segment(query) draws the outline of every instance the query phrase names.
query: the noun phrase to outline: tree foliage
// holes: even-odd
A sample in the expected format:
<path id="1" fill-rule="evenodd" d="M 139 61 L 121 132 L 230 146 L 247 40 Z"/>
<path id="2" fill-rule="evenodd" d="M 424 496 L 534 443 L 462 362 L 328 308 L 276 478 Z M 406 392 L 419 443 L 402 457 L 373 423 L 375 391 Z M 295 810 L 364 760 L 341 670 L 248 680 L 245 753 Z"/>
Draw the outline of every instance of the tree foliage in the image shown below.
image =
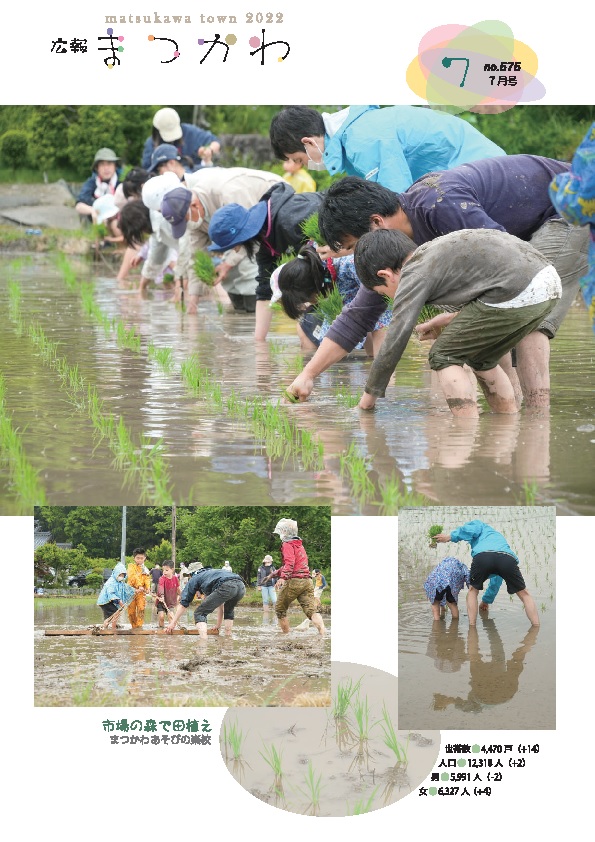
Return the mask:
<path id="1" fill-rule="evenodd" d="M 269 553 L 278 564 L 281 560 L 280 539 L 272 532 L 279 519 L 287 517 L 297 520 L 300 536 L 303 540 L 311 568 L 318 567 L 329 577 L 331 557 L 330 507 L 317 506 L 305 507 L 206 506 L 206 507 L 177 507 L 176 554 L 177 563 L 199 560 L 204 566 L 222 567 L 226 559 L 230 561 L 232 568 L 248 582 L 253 581 L 264 556 Z M 70 573 L 89 567 L 97 567 L 101 560 L 119 558 L 120 550 L 122 507 L 75 507 L 46 506 L 35 508 L 35 516 L 42 528 L 51 530 L 54 541 L 85 545 L 84 562 L 78 557 L 60 555 L 76 551 L 58 550 L 54 544 L 46 544 L 40 551 L 39 562 L 46 561 L 45 553 L 61 567 L 82 564 Z M 127 533 L 126 550 L 128 557 L 136 546 L 142 546 L 147 550 L 150 567 L 171 557 L 171 507 L 127 507 Z M 48 562 L 55 569 L 57 564 Z"/>

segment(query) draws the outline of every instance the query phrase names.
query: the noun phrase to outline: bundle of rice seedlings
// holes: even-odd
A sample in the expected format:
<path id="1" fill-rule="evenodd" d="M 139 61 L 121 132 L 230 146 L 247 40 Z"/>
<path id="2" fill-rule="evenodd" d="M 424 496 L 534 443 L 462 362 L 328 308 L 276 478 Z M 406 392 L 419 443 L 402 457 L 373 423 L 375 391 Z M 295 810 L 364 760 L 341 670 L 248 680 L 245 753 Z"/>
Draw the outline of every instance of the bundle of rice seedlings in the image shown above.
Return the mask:
<path id="1" fill-rule="evenodd" d="M 196 252 L 194 259 L 194 269 L 198 278 L 207 285 L 213 287 L 216 276 L 215 268 L 211 256 L 205 251 L 200 250 Z"/>
<path id="2" fill-rule="evenodd" d="M 333 287 L 327 295 L 320 295 L 317 300 L 314 310 L 315 314 L 320 318 L 325 319 L 331 324 L 343 310 L 343 300 L 341 295 L 337 288 Z"/>
<path id="3" fill-rule="evenodd" d="M 327 245 L 320 231 L 318 223 L 318 213 L 314 213 L 301 223 L 301 227 L 305 240 L 311 240 L 315 242 L 319 245 Z"/>
<path id="4" fill-rule="evenodd" d="M 430 548 L 437 548 L 437 543 L 435 540 L 435 536 L 443 532 L 443 525 L 432 525 L 428 531 L 428 537 L 430 540 Z"/>

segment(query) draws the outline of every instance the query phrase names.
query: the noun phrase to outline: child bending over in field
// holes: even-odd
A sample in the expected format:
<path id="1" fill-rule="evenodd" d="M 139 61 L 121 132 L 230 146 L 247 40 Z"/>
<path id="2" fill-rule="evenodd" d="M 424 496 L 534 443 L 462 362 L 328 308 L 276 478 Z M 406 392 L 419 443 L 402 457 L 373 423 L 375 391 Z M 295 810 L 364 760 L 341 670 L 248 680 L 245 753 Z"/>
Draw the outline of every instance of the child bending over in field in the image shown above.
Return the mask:
<path id="1" fill-rule="evenodd" d="M 424 589 L 431 604 L 433 620 L 439 620 L 441 614 L 440 609 L 448 605 L 454 619 L 459 619 L 459 612 L 457 604 L 458 595 L 465 585 L 469 586 L 470 580 L 468 567 L 458 559 L 453 557 L 446 557 L 432 570 L 424 584 Z"/>

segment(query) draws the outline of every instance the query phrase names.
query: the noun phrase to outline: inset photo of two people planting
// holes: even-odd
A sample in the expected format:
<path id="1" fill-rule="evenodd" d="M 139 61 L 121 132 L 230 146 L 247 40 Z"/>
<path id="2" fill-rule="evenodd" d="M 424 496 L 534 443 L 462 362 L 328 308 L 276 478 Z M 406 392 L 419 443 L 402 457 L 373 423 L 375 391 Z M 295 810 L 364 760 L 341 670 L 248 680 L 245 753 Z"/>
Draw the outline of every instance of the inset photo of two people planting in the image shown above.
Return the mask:
<path id="1" fill-rule="evenodd" d="M 556 520 L 554 507 L 452 507 L 404 508 L 399 515 L 398 565 L 399 573 L 399 727 L 404 728 L 471 729 L 555 729 L 555 587 Z"/>
<path id="2" fill-rule="evenodd" d="M 169 506 L 151 507 L 40 506 L 35 509 L 34 530 L 35 706 L 330 706 L 331 507 Z"/>

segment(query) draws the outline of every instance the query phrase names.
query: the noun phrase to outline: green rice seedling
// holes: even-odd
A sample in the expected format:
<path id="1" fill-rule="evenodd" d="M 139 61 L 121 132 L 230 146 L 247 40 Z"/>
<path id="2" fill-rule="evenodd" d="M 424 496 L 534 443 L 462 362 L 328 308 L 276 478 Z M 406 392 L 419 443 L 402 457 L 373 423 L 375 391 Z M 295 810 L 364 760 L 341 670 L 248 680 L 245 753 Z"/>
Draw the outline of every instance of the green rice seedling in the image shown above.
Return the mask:
<path id="1" fill-rule="evenodd" d="M 360 455 L 356 443 L 352 442 L 347 452 L 340 455 L 340 472 L 342 476 L 347 476 L 351 486 L 354 497 L 362 504 L 372 499 L 375 495 L 375 488 L 373 483 L 368 474 L 369 470 L 368 460 Z"/>
<path id="2" fill-rule="evenodd" d="M 428 537 L 430 541 L 430 548 L 437 548 L 437 543 L 435 537 L 443 532 L 443 525 L 435 524 L 429 527 L 428 533 Z"/>
<path id="3" fill-rule="evenodd" d="M 228 743 L 234 760 L 239 760 L 242 755 L 242 748 L 245 737 L 237 722 L 230 724 L 227 734 Z"/>
<path id="4" fill-rule="evenodd" d="M 5 396 L 6 392 L 4 378 L 0 374 L 0 460 L 7 464 L 8 470 L 9 483 L 18 501 L 23 513 L 28 513 L 34 505 L 44 505 L 46 500 L 44 490 L 40 484 L 38 475 L 26 456 L 18 430 L 13 427 L 6 403 Z"/>
<path id="5" fill-rule="evenodd" d="M 521 503 L 527 506 L 535 506 L 537 500 L 539 489 L 537 482 L 533 480 L 529 482 L 526 479 L 523 483 Z"/>
<path id="6" fill-rule="evenodd" d="M 405 746 L 399 741 L 390 715 L 385 705 L 383 705 L 382 712 L 382 718 L 379 723 L 383 733 L 383 740 L 385 744 L 394 754 L 398 764 L 407 765 L 408 761 L 407 753 L 409 741 L 409 736 Z"/>
<path id="7" fill-rule="evenodd" d="M 237 720 L 225 730 L 224 736 L 231 751 L 232 773 L 241 784 L 245 773 L 245 767 L 249 765 L 242 756 L 242 748 L 245 737 L 238 725 Z"/>
<path id="8" fill-rule="evenodd" d="M 356 745 L 358 739 L 348 716 L 352 699 L 359 690 L 362 681 L 361 677 L 355 684 L 351 679 L 339 683 L 331 711 L 331 715 L 334 721 L 335 729 L 335 740 L 337 747 L 341 753 L 345 753 Z"/>
<path id="9" fill-rule="evenodd" d="M 275 806 L 285 802 L 284 783 L 283 785 L 282 751 L 277 749 L 273 743 L 269 746 L 263 743 L 264 752 L 258 752 L 271 769 L 274 775 L 274 780 L 269 792 L 273 793 L 275 801 Z"/>
<path id="10" fill-rule="evenodd" d="M 373 802 L 375 797 L 378 790 L 378 786 L 370 795 L 367 800 L 363 798 L 354 805 L 353 810 L 350 811 L 348 806 L 348 815 L 358 815 L 368 813 L 372 810 Z"/>
<path id="11" fill-rule="evenodd" d="M 304 366 L 304 359 L 302 354 L 298 354 L 285 361 L 285 365 L 284 368 L 286 373 L 296 375 L 300 374 Z"/>
<path id="12" fill-rule="evenodd" d="M 314 309 L 315 315 L 331 323 L 341 314 L 344 304 L 342 296 L 337 288 L 333 287 L 327 295 L 318 297 Z"/>
<path id="13" fill-rule="evenodd" d="M 300 793 L 310 801 L 302 813 L 316 816 L 319 815 L 322 786 L 322 774 L 316 774 L 310 760 L 308 766 L 308 771 L 304 776 L 305 788 L 297 787 Z"/>
<path id="14" fill-rule="evenodd" d="M 224 307 L 222 302 L 221 301 L 217 301 L 217 311 L 219 316 L 223 315 L 224 311 Z"/>
<path id="15" fill-rule="evenodd" d="M 216 273 L 212 258 L 208 253 L 202 250 L 198 250 L 194 257 L 194 270 L 197 276 L 202 282 L 211 287 L 213 286 L 216 279 Z"/>
<path id="16" fill-rule="evenodd" d="M 361 677 L 355 684 L 351 678 L 339 683 L 337 687 L 337 691 L 332 710 L 332 715 L 335 720 L 347 718 L 346 717 L 350 707 L 352 698 L 359 692 L 362 679 Z"/>
<path id="17" fill-rule="evenodd" d="M 155 360 L 159 367 L 166 373 L 171 372 L 175 366 L 173 349 L 170 347 L 157 348 L 151 341 L 147 348 L 149 358 Z"/>
<path id="18" fill-rule="evenodd" d="M 61 253 L 56 257 L 56 264 L 62 275 L 64 281 L 70 289 L 75 289 L 77 286 L 77 278 L 76 273 L 65 255 Z"/>
<path id="19" fill-rule="evenodd" d="M 442 312 L 439 308 L 432 306 L 434 305 L 425 304 L 422 308 L 418 317 L 417 324 L 421 324 L 430 320 Z"/>
<path id="20" fill-rule="evenodd" d="M 319 224 L 318 213 L 313 213 L 301 223 L 301 228 L 305 240 L 310 240 L 321 246 L 326 244 L 326 243 L 319 229 Z"/>
<path id="21" fill-rule="evenodd" d="M 380 493 L 381 499 L 375 504 L 379 506 L 379 514 L 382 516 L 390 516 L 398 514 L 399 509 L 405 506 L 416 507 L 424 506 L 428 504 L 428 500 L 424 495 L 413 492 L 409 490 L 401 491 L 401 482 L 397 476 L 393 475 L 380 484 Z"/>
<path id="22" fill-rule="evenodd" d="M 355 767 L 359 768 L 365 764 L 367 770 L 369 767 L 369 762 L 371 755 L 369 747 L 369 739 L 370 731 L 373 726 L 370 722 L 370 710 L 367 695 L 362 698 L 358 695 L 352 702 L 352 709 L 356 727 L 354 730 L 357 742 L 357 749 L 353 760 L 349 768 L 349 772 Z"/>
<path id="23" fill-rule="evenodd" d="M 137 353 L 140 353 L 141 347 L 141 339 L 134 327 L 128 329 L 120 319 L 115 320 L 116 336 L 118 346 L 125 349 L 129 349 Z"/>
<path id="24" fill-rule="evenodd" d="M 337 405 L 349 408 L 353 408 L 358 405 L 360 399 L 360 395 L 353 395 L 349 393 L 344 385 L 341 384 L 335 388 L 334 393 L 337 399 Z"/>
<path id="25" fill-rule="evenodd" d="M 103 240 L 107 236 L 108 232 L 107 227 L 104 223 L 93 223 L 90 227 L 90 239 L 97 241 Z"/>

